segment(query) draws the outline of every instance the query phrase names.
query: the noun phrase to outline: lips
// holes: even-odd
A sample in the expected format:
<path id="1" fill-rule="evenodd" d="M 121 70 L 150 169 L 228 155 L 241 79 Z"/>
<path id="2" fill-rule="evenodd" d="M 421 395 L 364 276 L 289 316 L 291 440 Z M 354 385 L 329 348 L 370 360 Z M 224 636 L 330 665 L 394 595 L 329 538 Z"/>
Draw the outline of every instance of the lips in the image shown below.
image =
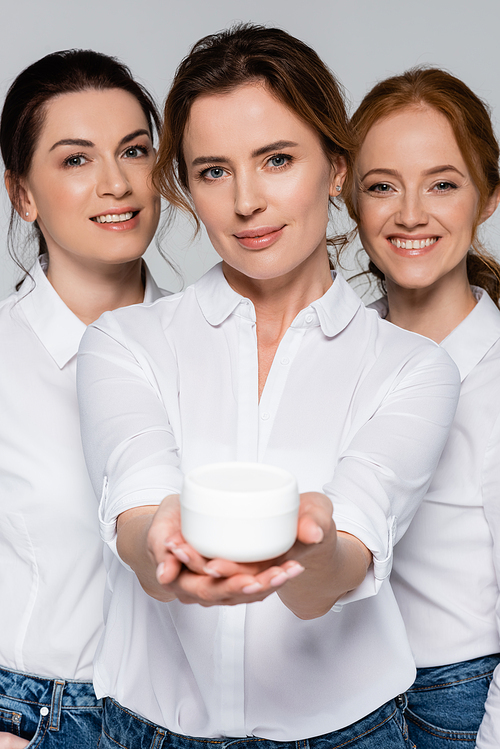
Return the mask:
<path id="1" fill-rule="evenodd" d="M 109 211 L 93 217 L 91 217 L 91 220 L 100 223 L 121 223 L 126 221 L 132 219 L 134 215 L 137 215 L 138 211 L 136 210 L 124 210 L 122 209 L 118 211 Z"/>
<path id="2" fill-rule="evenodd" d="M 410 250 L 413 249 L 423 249 L 426 247 L 428 247 L 438 241 L 439 237 L 433 236 L 435 237 L 428 237 L 424 239 L 417 239 L 407 238 L 407 239 L 396 237 L 390 237 L 389 240 L 392 244 L 399 248 Z"/>
<path id="3" fill-rule="evenodd" d="M 90 218 L 91 221 L 100 228 L 113 231 L 123 231 L 134 228 L 138 224 L 140 211 L 134 208 L 125 207 L 118 209 L 113 208 L 107 211 Z"/>
<path id="4" fill-rule="evenodd" d="M 393 235 L 386 238 L 391 245 L 393 250 L 398 254 L 407 257 L 414 257 L 423 255 L 432 251 L 441 238 L 440 236 L 422 236 L 424 235 L 416 236 Z"/>
<path id="5" fill-rule="evenodd" d="M 282 236 L 285 225 L 280 226 L 267 226 L 257 227 L 233 234 L 235 237 L 242 246 L 248 249 L 263 249 L 272 245 Z"/>

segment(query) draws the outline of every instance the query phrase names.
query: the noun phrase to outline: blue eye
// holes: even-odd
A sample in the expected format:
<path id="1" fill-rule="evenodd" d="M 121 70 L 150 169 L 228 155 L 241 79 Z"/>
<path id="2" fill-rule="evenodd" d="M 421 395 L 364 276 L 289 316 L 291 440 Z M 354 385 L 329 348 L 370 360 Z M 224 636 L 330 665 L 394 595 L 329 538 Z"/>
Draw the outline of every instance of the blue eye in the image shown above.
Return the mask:
<path id="1" fill-rule="evenodd" d="M 215 167 L 208 170 L 208 176 L 212 179 L 217 179 L 221 178 L 224 174 L 224 170 L 219 167 Z"/>
<path id="2" fill-rule="evenodd" d="M 277 167 L 278 168 L 284 166 L 290 159 L 291 158 L 285 155 L 280 154 L 270 158 L 270 162 L 273 167 Z"/>

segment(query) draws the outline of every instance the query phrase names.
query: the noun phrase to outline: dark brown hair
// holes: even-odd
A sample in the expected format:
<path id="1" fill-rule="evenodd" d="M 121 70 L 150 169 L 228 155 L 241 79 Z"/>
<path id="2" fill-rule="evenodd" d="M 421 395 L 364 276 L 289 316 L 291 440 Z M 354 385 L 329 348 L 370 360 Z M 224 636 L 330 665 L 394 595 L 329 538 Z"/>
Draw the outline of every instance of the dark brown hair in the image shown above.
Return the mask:
<path id="1" fill-rule="evenodd" d="M 495 136 L 488 107 L 464 82 L 441 69 L 425 67 L 415 67 L 398 76 L 391 77 L 376 84 L 364 98 L 351 119 L 351 123 L 356 143 L 356 153 L 360 149 L 368 132 L 377 121 L 408 107 L 426 106 L 435 109 L 446 117 L 451 126 L 461 153 L 479 193 L 478 208 L 471 238 L 471 249 L 467 256 L 467 270 L 469 282 L 485 289 L 498 306 L 500 295 L 500 265 L 485 249 L 478 240 L 477 231 L 482 213 L 488 201 L 500 185 L 499 163 L 499 146 Z M 357 209 L 357 178 L 355 168 L 347 177 L 343 192 L 345 202 L 351 217 L 359 224 L 359 215 Z M 384 291 L 384 275 L 371 260 L 368 268 L 379 280 Z"/>
<path id="2" fill-rule="evenodd" d="M 77 50 L 73 49 L 51 53 L 29 66 L 18 75 L 8 90 L 1 115 L 0 126 L 0 148 L 11 186 L 10 195 L 12 204 L 8 238 L 9 253 L 20 268 L 26 273 L 15 242 L 15 230 L 18 225 L 18 216 L 21 180 L 28 175 L 40 133 L 44 123 L 47 103 L 53 98 L 64 94 L 92 90 L 120 89 L 126 91 L 136 98 L 146 117 L 153 138 L 153 128 L 159 132 L 161 120 L 155 103 L 148 91 L 139 83 L 134 80 L 128 67 L 115 58 L 90 50 Z M 39 255 L 47 251 L 47 244 L 35 220 L 33 238 L 37 241 Z"/>
<path id="3" fill-rule="evenodd" d="M 280 29 L 250 24 L 239 24 L 227 30 L 203 38 L 197 42 L 178 68 L 165 104 L 163 133 L 160 140 L 157 163 L 153 171 L 153 180 L 157 188 L 171 205 L 190 214 L 199 229 L 199 222 L 195 214 L 190 197 L 182 144 L 184 132 L 193 102 L 201 95 L 230 92 L 235 87 L 253 82 L 262 82 L 276 98 L 316 131 L 328 158 L 333 163 L 337 155 L 345 156 L 348 166 L 351 161 L 352 141 L 349 128 L 343 91 L 334 76 L 314 51 L 304 43 Z"/>

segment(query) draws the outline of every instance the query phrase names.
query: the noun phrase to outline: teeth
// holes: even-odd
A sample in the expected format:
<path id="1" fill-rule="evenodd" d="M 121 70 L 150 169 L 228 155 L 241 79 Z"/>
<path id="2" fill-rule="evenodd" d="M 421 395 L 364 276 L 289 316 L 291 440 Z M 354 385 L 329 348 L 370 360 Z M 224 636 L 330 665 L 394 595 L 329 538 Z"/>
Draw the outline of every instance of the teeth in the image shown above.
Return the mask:
<path id="1" fill-rule="evenodd" d="M 438 239 L 438 237 L 434 237 L 432 238 L 428 238 L 421 240 L 401 240 L 398 238 L 390 238 L 390 242 L 394 245 L 399 248 L 408 249 L 421 249 L 429 246 L 435 243 Z"/>
<path id="2" fill-rule="evenodd" d="M 133 217 L 133 212 L 127 212 L 122 214 L 109 214 L 98 216 L 95 219 L 96 222 L 101 223 L 112 223 L 121 222 L 129 220 Z"/>

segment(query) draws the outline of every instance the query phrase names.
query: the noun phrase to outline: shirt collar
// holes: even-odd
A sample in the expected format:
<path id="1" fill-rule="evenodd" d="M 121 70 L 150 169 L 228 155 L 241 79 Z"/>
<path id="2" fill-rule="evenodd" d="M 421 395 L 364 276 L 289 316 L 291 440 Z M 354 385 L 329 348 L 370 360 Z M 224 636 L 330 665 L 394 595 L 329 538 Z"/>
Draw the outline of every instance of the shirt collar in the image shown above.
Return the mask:
<path id="1" fill-rule="evenodd" d="M 47 255 L 39 257 L 19 290 L 20 298 L 19 304 L 29 323 L 34 332 L 61 370 L 72 357 L 76 355 L 82 337 L 86 329 L 85 325 L 64 303 L 46 277 Z"/>
<path id="2" fill-rule="evenodd" d="M 482 360 L 489 350 L 500 338 L 500 312 L 485 290 L 478 287 L 471 287 L 478 301 L 475 307 L 463 321 L 442 341 L 441 345 L 453 359 L 460 371 L 461 381 L 463 381 L 476 365 Z"/>
<path id="3" fill-rule="evenodd" d="M 318 322 L 324 334 L 328 337 L 333 337 L 345 329 L 362 306 L 362 302 L 343 277 L 336 272 L 332 272 L 333 283 L 322 297 L 312 302 L 307 309 L 301 311 L 294 321 L 293 326 L 306 319 L 312 310 L 317 314 Z"/>
<path id="4" fill-rule="evenodd" d="M 332 272 L 333 283 L 324 295 L 299 312 L 291 326 L 297 328 L 319 325 L 326 336 L 333 337 L 346 327 L 352 319 L 361 305 L 361 301 L 341 276 Z M 194 286 L 197 299 L 203 314 L 209 323 L 214 326 L 219 325 L 233 313 L 255 320 L 255 312 L 253 304 L 250 300 L 243 297 L 233 290 L 227 282 L 222 271 L 222 264 L 218 263 L 199 280 Z"/>
<path id="5" fill-rule="evenodd" d="M 77 353 L 81 340 L 87 326 L 72 312 L 62 300 L 46 277 L 46 271 L 48 263 L 48 256 L 44 255 L 38 258 L 29 275 L 23 282 L 19 292 L 20 299 L 18 303 L 32 329 L 61 370 Z M 162 295 L 160 290 L 151 275 L 148 269 L 145 265 L 145 302 L 152 302 Z"/>
<path id="6" fill-rule="evenodd" d="M 246 299 L 233 290 L 226 280 L 222 270 L 222 263 L 218 263 L 206 273 L 195 283 L 194 287 L 197 300 L 203 314 L 208 322 L 213 326 L 219 325 L 224 321 L 239 307 L 242 315 L 252 318 L 255 322 L 255 313 L 252 302 Z"/>
<path id="7" fill-rule="evenodd" d="M 500 337 L 500 312 L 485 290 L 473 285 L 472 289 L 478 303 L 469 314 L 440 344 L 451 357 L 459 369 L 462 382 L 487 353 Z M 387 297 L 383 297 L 368 306 L 376 310 L 382 318 L 386 318 L 388 312 Z"/>

